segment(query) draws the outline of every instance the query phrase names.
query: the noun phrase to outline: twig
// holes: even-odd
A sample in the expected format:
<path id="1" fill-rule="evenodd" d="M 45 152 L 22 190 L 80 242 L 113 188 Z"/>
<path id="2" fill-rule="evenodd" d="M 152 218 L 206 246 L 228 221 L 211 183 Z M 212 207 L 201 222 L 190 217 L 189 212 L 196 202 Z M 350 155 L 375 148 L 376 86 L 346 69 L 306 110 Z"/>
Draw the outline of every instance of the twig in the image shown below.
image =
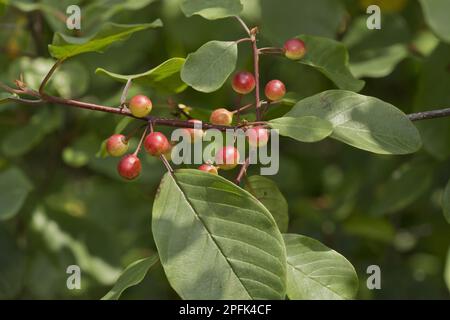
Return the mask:
<path id="1" fill-rule="evenodd" d="M 246 172 L 250 165 L 250 160 L 251 159 L 247 158 L 242 166 L 236 179 L 235 178 L 235 183 L 238 185 L 240 185 L 241 181 L 246 174 Z"/>
<path id="2" fill-rule="evenodd" d="M 408 118 L 412 121 L 417 121 L 433 119 L 439 118 L 448 117 L 450 116 L 450 108 L 445 108 L 447 109 L 443 109 L 428 111 L 421 112 L 410 114 L 409 113 Z"/>
<path id="3" fill-rule="evenodd" d="M 147 125 L 143 133 L 139 143 L 134 153 L 135 156 L 137 156 L 141 149 L 142 145 L 143 142 L 146 136 L 147 130 L 148 130 L 148 126 Z"/>
<path id="4" fill-rule="evenodd" d="M 239 16 L 235 16 L 235 17 L 237 20 L 239 22 L 246 32 L 250 37 L 252 36 L 251 32 L 249 28 L 246 24 Z"/>
<path id="5" fill-rule="evenodd" d="M 160 158 L 163 163 L 165 166 L 168 172 L 172 175 L 174 171 L 173 170 L 166 158 L 163 154 L 159 156 L 161 157 Z"/>

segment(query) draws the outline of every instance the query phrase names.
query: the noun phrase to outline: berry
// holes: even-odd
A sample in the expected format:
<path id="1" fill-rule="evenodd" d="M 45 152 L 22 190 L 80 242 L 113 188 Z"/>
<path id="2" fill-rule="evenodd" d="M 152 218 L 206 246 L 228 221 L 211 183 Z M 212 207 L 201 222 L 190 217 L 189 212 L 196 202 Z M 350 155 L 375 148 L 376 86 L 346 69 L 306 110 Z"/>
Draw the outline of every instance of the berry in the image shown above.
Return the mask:
<path id="1" fill-rule="evenodd" d="M 258 147 L 262 147 L 267 145 L 269 138 L 269 134 L 267 129 L 263 127 L 254 127 L 247 130 L 246 134 L 248 139 L 249 145 L 256 148 Z"/>
<path id="2" fill-rule="evenodd" d="M 231 124 L 233 120 L 233 112 L 228 111 L 228 110 L 223 108 L 219 108 L 212 112 L 211 116 L 210 117 L 210 122 L 213 124 L 218 125 L 222 125 L 226 126 L 231 125 Z"/>
<path id="3" fill-rule="evenodd" d="M 139 159 L 136 155 L 132 154 L 131 154 L 124 156 L 120 161 L 117 168 L 118 172 L 122 178 L 129 180 L 132 180 L 136 178 L 140 175 L 141 169 L 141 163 Z"/>
<path id="4" fill-rule="evenodd" d="M 185 128 L 186 135 L 188 136 L 192 144 L 193 143 L 194 143 L 202 140 L 204 135 L 204 131 L 201 129 L 189 128 Z M 192 120 L 188 120 L 188 122 L 198 124 L 198 128 L 202 127 L 202 121 L 194 119 L 190 119 Z"/>
<path id="5" fill-rule="evenodd" d="M 301 40 L 296 38 L 292 38 L 294 39 L 287 40 L 284 45 L 284 49 L 285 55 L 288 58 L 292 60 L 298 60 L 304 57 L 306 53 L 306 48 L 305 43 Z"/>
<path id="6" fill-rule="evenodd" d="M 238 165 L 240 156 L 238 151 L 235 147 L 231 146 L 226 146 L 218 151 L 215 158 L 216 162 L 216 163 L 220 169 L 227 170 L 231 170 L 233 169 Z"/>
<path id="7" fill-rule="evenodd" d="M 133 116 L 141 118 L 146 116 L 151 112 L 152 108 L 152 104 L 151 100 L 147 97 L 143 95 L 136 95 L 130 100 L 129 104 L 129 108 Z"/>
<path id="8" fill-rule="evenodd" d="M 171 146 L 168 140 L 165 135 L 159 132 L 154 132 L 152 133 L 151 133 L 145 138 L 144 145 L 145 148 L 148 153 L 153 156 L 159 156 L 162 154 L 164 154 L 170 150 Z"/>
<path id="9" fill-rule="evenodd" d="M 218 175 L 218 170 L 215 166 L 208 164 L 202 164 L 198 169 L 202 171 L 217 175 Z"/>
<path id="10" fill-rule="evenodd" d="M 232 83 L 233 90 L 240 94 L 247 94 L 253 91 L 255 87 L 256 83 L 255 77 L 252 73 L 244 71 L 235 74 Z"/>
<path id="11" fill-rule="evenodd" d="M 128 141 L 126 137 L 124 135 L 120 134 L 115 134 L 108 138 L 108 139 L 106 143 L 106 149 L 109 155 L 114 157 L 118 157 L 122 156 L 127 152 L 128 148 Z"/>
<path id="12" fill-rule="evenodd" d="M 265 94 L 268 99 L 272 101 L 277 101 L 282 99 L 286 93 L 286 88 L 284 84 L 279 80 L 273 80 L 269 82 L 268 82 L 265 88 Z"/>

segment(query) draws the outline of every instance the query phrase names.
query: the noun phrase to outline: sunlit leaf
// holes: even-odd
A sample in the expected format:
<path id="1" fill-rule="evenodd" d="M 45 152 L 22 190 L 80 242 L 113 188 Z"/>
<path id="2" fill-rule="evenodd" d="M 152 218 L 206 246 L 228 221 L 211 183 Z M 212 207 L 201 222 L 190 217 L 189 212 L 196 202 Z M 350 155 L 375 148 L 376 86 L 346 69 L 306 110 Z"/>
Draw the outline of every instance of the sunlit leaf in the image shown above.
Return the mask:
<path id="1" fill-rule="evenodd" d="M 333 125 L 327 120 L 312 116 L 306 116 L 304 117 L 284 117 L 275 119 L 268 122 L 271 127 L 278 130 L 280 135 L 290 137 L 298 141 L 311 143 L 320 141 L 331 135 L 333 131 Z"/>
<path id="2" fill-rule="evenodd" d="M 183 0 L 181 4 L 181 8 L 184 14 L 188 17 L 195 15 L 199 15 L 207 19 L 212 20 L 224 18 L 232 16 L 236 16 L 240 14 L 243 9 L 243 6 L 240 0 Z"/>

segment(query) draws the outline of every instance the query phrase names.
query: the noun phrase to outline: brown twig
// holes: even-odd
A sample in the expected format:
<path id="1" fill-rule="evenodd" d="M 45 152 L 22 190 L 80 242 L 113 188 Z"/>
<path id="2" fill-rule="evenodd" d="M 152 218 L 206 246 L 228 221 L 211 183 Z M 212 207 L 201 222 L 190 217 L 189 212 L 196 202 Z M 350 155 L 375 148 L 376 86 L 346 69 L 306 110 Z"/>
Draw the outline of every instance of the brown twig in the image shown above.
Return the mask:
<path id="1" fill-rule="evenodd" d="M 248 167 L 249 169 L 250 164 L 250 160 L 251 159 L 247 158 L 242 166 L 236 179 L 235 178 L 235 183 L 239 186 L 243 178 L 246 174 Z"/>

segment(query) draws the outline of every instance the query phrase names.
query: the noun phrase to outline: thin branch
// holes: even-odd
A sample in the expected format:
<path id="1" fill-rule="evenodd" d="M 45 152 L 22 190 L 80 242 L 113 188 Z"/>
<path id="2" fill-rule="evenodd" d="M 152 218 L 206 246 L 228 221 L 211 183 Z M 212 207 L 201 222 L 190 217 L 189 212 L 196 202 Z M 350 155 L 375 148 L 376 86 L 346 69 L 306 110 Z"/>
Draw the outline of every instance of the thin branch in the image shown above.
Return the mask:
<path id="1" fill-rule="evenodd" d="M 235 183 L 239 186 L 243 178 L 246 174 L 248 167 L 249 169 L 250 164 L 250 160 L 251 159 L 247 158 L 244 163 L 241 167 L 240 171 L 236 179 L 235 178 Z"/>
<path id="2" fill-rule="evenodd" d="M 55 64 L 52 67 L 43 80 L 39 88 L 39 92 L 41 96 L 45 96 L 44 90 L 46 85 L 57 68 L 62 64 L 64 60 L 60 59 L 61 60 L 57 60 Z"/>
<path id="3" fill-rule="evenodd" d="M 138 145 L 134 153 L 135 156 L 137 156 L 141 149 L 142 145 L 143 142 L 146 136 L 147 130 L 148 130 L 148 126 L 147 125 L 142 135 Z"/>
<path id="4" fill-rule="evenodd" d="M 443 109 L 428 111 L 421 112 L 410 114 L 409 113 L 408 118 L 412 121 L 417 121 L 433 119 L 446 117 L 450 117 L 450 108 L 445 108 L 447 109 Z"/>
<path id="5" fill-rule="evenodd" d="M 161 160 L 165 166 L 168 172 L 172 175 L 174 171 L 173 170 L 170 164 L 164 155 L 163 154 L 159 156 Z"/>
<path id="6" fill-rule="evenodd" d="M 236 44 L 239 44 L 243 42 L 250 42 L 253 40 L 250 38 L 243 38 L 238 40 L 237 39 Z"/>
<path id="7" fill-rule="evenodd" d="M 241 25 L 249 36 L 251 37 L 251 32 L 249 28 L 246 24 L 239 16 L 235 16 L 235 17 L 237 20 Z"/>

